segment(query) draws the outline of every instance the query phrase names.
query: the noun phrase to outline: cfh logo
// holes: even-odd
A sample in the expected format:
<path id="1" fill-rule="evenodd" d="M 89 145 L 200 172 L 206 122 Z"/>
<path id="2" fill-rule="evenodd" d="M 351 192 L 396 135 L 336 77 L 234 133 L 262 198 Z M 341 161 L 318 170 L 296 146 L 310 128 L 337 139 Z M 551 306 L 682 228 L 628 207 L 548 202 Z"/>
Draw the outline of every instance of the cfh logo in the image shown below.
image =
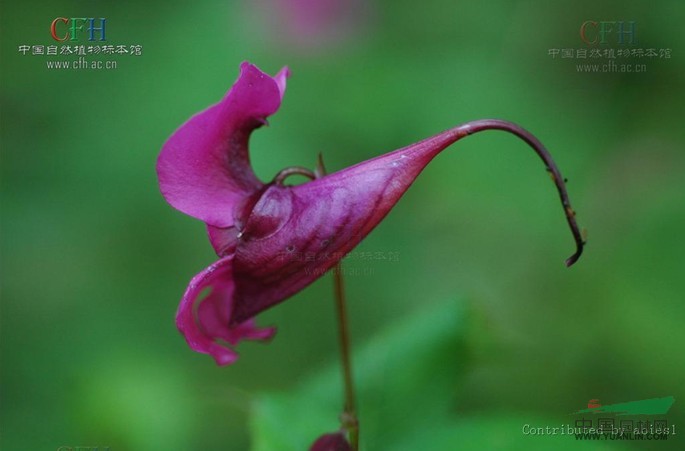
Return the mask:
<path id="1" fill-rule="evenodd" d="M 88 41 L 96 41 L 96 36 L 99 36 L 99 41 L 106 41 L 105 32 L 106 18 L 70 18 L 58 17 L 52 21 L 50 29 L 53 39 L 59 42 L 67 40 L 74 41 L 80 40 L 82 35 L 87 32 L 88 37 Z"/>
<path id="2" fill-rule="evenodd" d="M 600 44 L 611 44 L 615 43 L 620 45 L 627 44 L 637 44 L 636 31 L 636 21 L 630 21 L 626 22 L 622 21 L 597 21 L 589 20 L 582 23 L 580 30 L 580 37 L 587 45 Z"/>

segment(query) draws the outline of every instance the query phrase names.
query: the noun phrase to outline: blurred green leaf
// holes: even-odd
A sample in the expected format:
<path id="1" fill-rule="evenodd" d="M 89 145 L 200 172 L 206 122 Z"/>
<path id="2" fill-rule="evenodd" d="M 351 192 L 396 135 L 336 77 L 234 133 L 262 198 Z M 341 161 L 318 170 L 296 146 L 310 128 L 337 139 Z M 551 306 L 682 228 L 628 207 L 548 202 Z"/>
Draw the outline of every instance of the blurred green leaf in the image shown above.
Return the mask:
<path id="1" fill-rule="evenodd" d="M 523 424 L 557 427 L 560 421 L 512 414 L 481 415 L 470 413 L 458 414 L 455 409 L 462 381 L 471 360 L 467 339 L 469 316 L 460 302 L 434 304 L 395 324 L 374 338 L 354 355 L 362 448 L 369 450 L 448 450 L 457 447 L 462 450 L 501 449 L 525 450 L 577 449 L 580 443 L 571 435 L 544 436 L 523 434 Z M 251 419 L 252 451 L 304 451 L 321 434 L 337 430 L 342 401 L 340 369 L 335 365 L 308 378 L 297 388 L 288 393 L 266 394 L 256 399 Z M 582 442 L 585 449 L 603 450 L 614 449 L 607 442 Z"/>
<path id="2" fill-rule="evenodd" d="M 462 306 L 455 301 L 426 307 L 391 327 L 376 337 L 354 356 L 355 375 L 363 446 L 367 449 L 395 449 L 393 443 L 401 443 L 404 436 L 417 430 L 430 431 L 437 420 L 448 415 L 468 361 L 465 343 L 465 317 Z M 300 387 L 287 394 L 268 394 L 257 398 L 251 424 L 254 450 L 304 450 L 322 433 L 333 431 L 339 427 L 338 418 L 342 404 L 341 370 L 335 365 L 305 381 Z"/>

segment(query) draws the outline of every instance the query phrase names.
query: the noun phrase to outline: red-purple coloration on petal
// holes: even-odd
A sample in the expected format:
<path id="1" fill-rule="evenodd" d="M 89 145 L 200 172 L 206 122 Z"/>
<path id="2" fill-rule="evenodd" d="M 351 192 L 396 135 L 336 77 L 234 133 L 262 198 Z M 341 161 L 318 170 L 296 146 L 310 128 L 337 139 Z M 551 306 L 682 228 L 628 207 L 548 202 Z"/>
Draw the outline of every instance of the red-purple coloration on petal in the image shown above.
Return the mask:
<path id="1" fill-rule="evenodd" d="M 237 236 L 238 232 L 236 227 L 232 226 L 225 228 L 221 228 L 207 225 L 207 229 L 208 237 L 212 246 L 219 257 L 223 257 L 232 254 L 235 250 L 237 242 Z"/>
<path id="2" fill-rule="evenodd" d="M 243 339 L 258 340 L 268 340 L 275 334 L 275 328 L 258 329 L 255 325 L 253 319 L 247 319 L 236 324 L 230 320 L 234 306 L 234 283 L 232 273 L 233 256 L 229 256 L 219 260 L 194 277 L 191 281 L 181 301 L 177 314 L 176 323 L 191 348 L 196 351 L 212 355 L 218 365 L 225 365 L 233 363 L 237 358 L 237 353 L 229 347 L 218 342 L 219 339 L 235 347 Z M 201 300 L 201 296 L 206 289 L 212 290 Z"/>
<path id="3" fill-rule="evenodd" d="M 349 451 L 351 448 L 343 433 L 341 432 L 336 432 L 323 435 L 314 442 L 310 448 L 310 451 Z"/>
<path id="4" fill-rule="evenodd" d="M 236 283 L 234 321 L 240 322 L 293 295 L 320 277 L 358 244 L 387 214 L 434 156 L 466 133 L 452 129 L 418 143 L 298 186 L 270 185 L 250 214 L 239 234 L 235 252 L 234 275 Z"/>
<path id="5" fill-rule="evenodd" d="M 164 145 L 157 162 L 157 170 L 161 191 L 167 201 L 176 208 L 213 226 L 224 228 L 233 225 L 234 216 L 233 207 L 244 198 L 262 187 L 262 183 L 256 178 L 249 161 L 248 142 L 251 131 L 266 123 L 266 118 L 278 110 L 285 90 L 285 81 L 289 71 L 285 68 L 274 77 L 264 74 L 255 66 L 246 62 L 241 65 L 241 75 L 222 101 L 195 115 L 177 130 Z"/>

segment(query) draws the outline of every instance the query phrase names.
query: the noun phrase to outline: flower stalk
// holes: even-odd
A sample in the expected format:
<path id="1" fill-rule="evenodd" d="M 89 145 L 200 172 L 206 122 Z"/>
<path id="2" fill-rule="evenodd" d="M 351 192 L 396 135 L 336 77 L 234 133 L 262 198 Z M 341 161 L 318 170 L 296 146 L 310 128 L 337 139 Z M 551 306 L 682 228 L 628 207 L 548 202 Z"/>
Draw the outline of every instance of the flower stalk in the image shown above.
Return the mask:
<path id="1" fill-rule="evenodd" d="M 335 301 L 338 321 L 341 356 L 341 362 L 344 386 L 344 405 L 341 417 L 342 428 L 348 431 L 350 444 L 353 451 L 358 451 L 359 435 L 359 423 L 356 414 L 356 406 L 354 384 L 352 373 L 350 337 L 343 277 L 342 272 L 341 263 L 337 263 L 333 270 Z"/>

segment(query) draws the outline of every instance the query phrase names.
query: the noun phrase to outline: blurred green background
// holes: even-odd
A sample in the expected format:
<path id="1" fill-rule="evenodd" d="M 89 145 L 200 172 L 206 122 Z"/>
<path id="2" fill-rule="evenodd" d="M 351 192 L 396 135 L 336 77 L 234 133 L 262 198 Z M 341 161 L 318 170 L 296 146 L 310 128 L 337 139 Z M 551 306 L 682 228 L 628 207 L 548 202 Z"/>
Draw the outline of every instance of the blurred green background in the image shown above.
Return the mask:
<path id="1" fill-rule="evenodd" d="M 311 1 L 245 1 L 214 2 L 3 2 L 1 16 L 1 392 L 0 442 L 3 450 L 53 450 L 63 446 L 109 446 L 111 450 L 304 449 L 320 433 L 335 430 L 341 396 L 331 278 L 326 276 L 287 302 L 259 316 L 260 325 L 277 324 L 279 332 L 271 345 L 242 344 L 237 365 L 219 369 L 209 357 L 191 352 L 173 324 L 177 303 L 191 277 L 215 260 L 201 223 L 170 208 L 159 195 L 154 164 L 163 141 L 189 116 L 220 99 L 237 77 L 239 62 L 247 59 L 272 74 L 286 64 L 292 71 L 282 109 L 250 141 L 255 172 L 266 181 L 286 165 L 312 166 L 322 151 L 330 172 L 403 146 L 468 120 L 497 117 L 523 124 L 548 146 L 566 178 L 579 221 L 589 231 L 589 245 L 577 266 L 567 270 L 562 261 L 574 251 L 556 193 L 541 163 L 523 142 L 501 132 L 483 133 L 455 144 L 433 162 L 388 217 L 345 262 L 353 342 L 361 351 L 356 366 L 364 449 L 584 449 L 597 444 L 576 442 L 572 437 L 524 437 L 522 425 L 554 426 L 575 421 L 574 413 L 595 397 L 605 404 L 672 395 L 677 399 L 666 420 L 685 427 L 685 327 L 685 239 L 685 134 L 682 122 L 685 110 L 685 6 L 679 1 L 648 2 L 534 1 L 455 2 L 451 0 L 358 2 L 313 15 Z M 578 60 L 549 57 L 549 49 L 586 48 L 577 31 L 585 20 L 636 21 L 637 48 L 672 48 L 671 59 L 627 60 L 648 65 L 646 74 L 577 73 Z M 48 70 L 45 61 L 76 58 L 19 54 L 19 45 L 51 45 L 50 22 L 61 17 L 107 17 L 107 44 L 143 45 L 142 56 L 115 55 L 117 70 Z M 612 442 L 613 449 L 683 449 L 683 431 L 662 443 Z M 392 260 L 368 259 L 358 251 L 398 256 Z"/>

